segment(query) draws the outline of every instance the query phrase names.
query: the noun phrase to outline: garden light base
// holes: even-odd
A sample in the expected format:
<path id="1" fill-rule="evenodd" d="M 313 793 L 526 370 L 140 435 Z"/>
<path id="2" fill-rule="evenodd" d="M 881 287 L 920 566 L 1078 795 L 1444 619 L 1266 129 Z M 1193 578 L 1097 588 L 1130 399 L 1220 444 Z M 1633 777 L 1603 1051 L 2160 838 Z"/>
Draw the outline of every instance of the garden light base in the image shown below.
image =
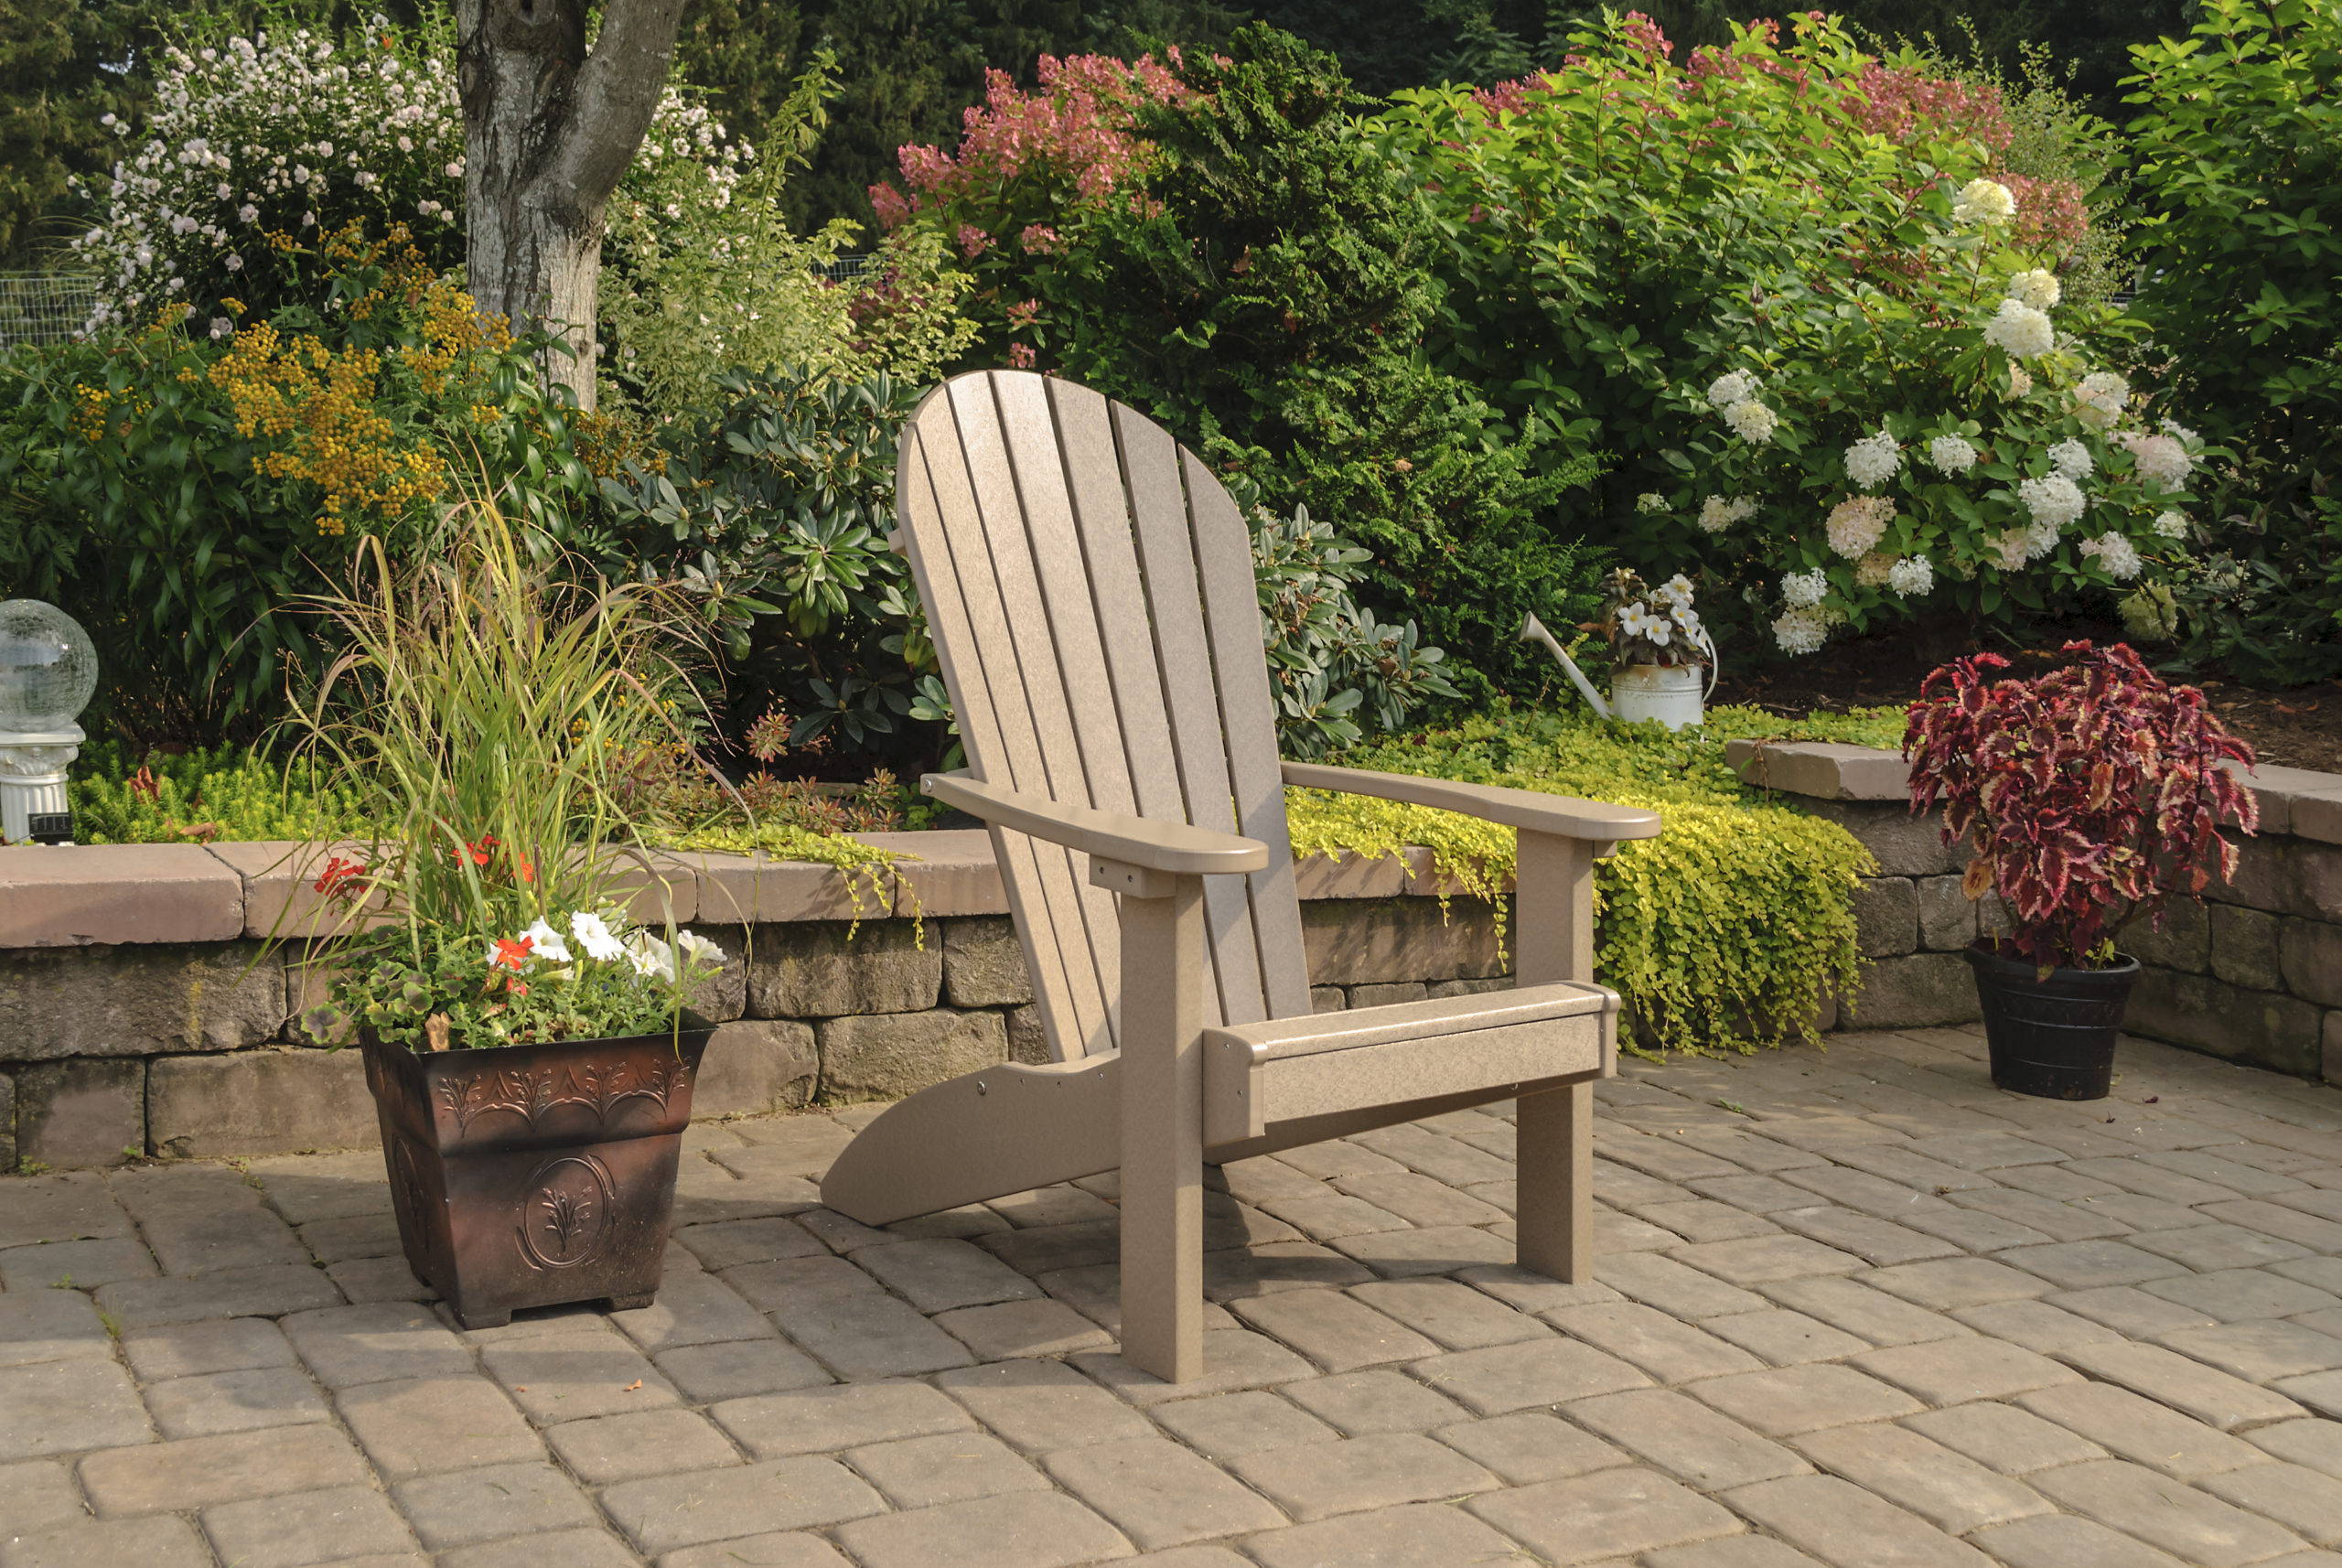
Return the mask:
<path id="1" fill-rule="evenodd" d="M 0 732 L 0 839 L 13 844 L 33 842 L 54 843 L 71 841 L 71 822 L 67 789 L 67 771 L 87 735 L 79 725 L 56 731 L 27 733 Z"/>

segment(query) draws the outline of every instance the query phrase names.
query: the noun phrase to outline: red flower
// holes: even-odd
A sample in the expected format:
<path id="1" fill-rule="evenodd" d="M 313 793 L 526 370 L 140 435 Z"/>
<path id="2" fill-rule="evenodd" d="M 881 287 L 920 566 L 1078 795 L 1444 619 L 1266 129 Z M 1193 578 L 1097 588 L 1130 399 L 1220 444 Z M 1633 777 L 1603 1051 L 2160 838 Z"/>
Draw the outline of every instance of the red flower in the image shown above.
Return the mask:
<path id="1" fill-rule="evenodd" d="M 519 939 L 496 939 L 492 941 L 489 958 L 491 967 L 500 967 L 518 972 L 530 954 L 533 944 L 532 939 L 524 936 Z"/>
<path id="2" fill-rule="evenodd" d="M 314 892 L 336 898 L 353 897 L 361 891 L 361 882 L 368 873 L 366 865 L 337 856 L 330 856 L 323 872 L 314 884 Z"/>

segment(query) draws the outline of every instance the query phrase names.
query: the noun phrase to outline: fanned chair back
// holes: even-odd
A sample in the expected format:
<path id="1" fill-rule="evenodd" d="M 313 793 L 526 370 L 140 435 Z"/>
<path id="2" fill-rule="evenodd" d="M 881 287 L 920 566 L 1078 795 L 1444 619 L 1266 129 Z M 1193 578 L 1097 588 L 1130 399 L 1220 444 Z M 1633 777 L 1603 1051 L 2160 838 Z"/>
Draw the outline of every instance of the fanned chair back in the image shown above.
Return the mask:
<path id="1" fill-rule="evenodd" d="M 1310 1002 L 1248 529 L 1232 500 L 1198 459 L 1147 418 L 1082 386 L 1027 371 L 980 371 L 953 378 L 925 398 L 902 434 L 897 512 L 972 771 L 981 781 L 1112 811 L 1242 833 L 1270 847 L 1267 870 L 1205 879 L 1209 965 L 1205 1023 L 1235 1025 L 1309 1014 Z M 1054 1058 L 1065 1061 L 1119 1047 L 1120 940 L 1114 895 L 1089 884 L 1086 856 L 994 825 L 990 831 Z"/>

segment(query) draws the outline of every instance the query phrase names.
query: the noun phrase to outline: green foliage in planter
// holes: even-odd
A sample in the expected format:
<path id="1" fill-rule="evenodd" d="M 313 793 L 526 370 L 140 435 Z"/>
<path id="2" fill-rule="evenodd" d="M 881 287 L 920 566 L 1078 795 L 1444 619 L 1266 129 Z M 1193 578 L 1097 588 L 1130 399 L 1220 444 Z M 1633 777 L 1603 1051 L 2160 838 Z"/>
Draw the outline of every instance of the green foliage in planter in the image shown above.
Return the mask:
<path id="1" fill-rule="evenodd" d="M 1793 1032 L 1810 1038 L 1813 1015 L 1824 993 L 1850 995 L 1859 987 L 1861 964 L 1851 897 L 1861 877 L 1877 869 L 1870 852 L 1841 826 L 1763 800 L 1743 787 L 1724 759 L 1724 728 L 1671 735 L 1654 724 L 1632 726 L 1500 707 L 1449 729 L 1423 732 L 1350 751 L 1339 760 L 1355 767 L 1593 798 L 1660 811 L 1667 825 L 1659 839 L 1624 843 L 1596 868 L 1597 969 L 1665 1048 L 1708 1050 L 1778 1044 Z M 1287 790 L 1295 851 L 1386 855 L 1403 843 L 1423 844 L 1469 894 L 1493 899 L 1513 873 L 1515 833 L 1449 813 L 1311 790 Z"/>

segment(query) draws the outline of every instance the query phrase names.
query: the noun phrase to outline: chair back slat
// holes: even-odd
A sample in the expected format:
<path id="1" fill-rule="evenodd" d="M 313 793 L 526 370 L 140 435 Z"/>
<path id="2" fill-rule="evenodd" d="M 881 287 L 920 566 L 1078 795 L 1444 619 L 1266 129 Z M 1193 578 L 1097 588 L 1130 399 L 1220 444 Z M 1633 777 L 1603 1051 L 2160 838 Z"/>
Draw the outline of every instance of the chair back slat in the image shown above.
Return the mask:
<path id="1" fill-rule="evenodd" d="M 1232 833 L 1237 828 L 1218 693 L 1198 591 L 1195 546 L 1176 445 L 1167 432 L 1119 404 L 1113 410 L 1129 485 L 1138 556 L 1146 591 L 1187 822 Z M 1266 1015 L 1245 883 L 1231 878 L 1209 878 L 1205 883 L 1206 926 L 1219 1021 L 1231 1025 L 1258 1022 Z"/>
<path id="2" fill-rule="evenodd" d="M 1205 615 L 1221 707 L 1226 713 L 1267 713 L 1266 725 L 1227 724 L 1224 736 L 1239 832 L 1268 844 L 1269 867 L 1252 875 L 1251 915 L 1268 1017 L 1306 1015 L 1310 1004 L 1273 714 L 1273 700 L 1266 666 L 1250 533 L 1234 503 L 1192 453 L 1180 452 L 1189 502 Z"/>
<path id="3" fill-rule="evenodd" d="M 1233 502 L 1202 465 L 1144 416 L 1065 381 L 1003 371 L 959 376 L 923 401 L 905 433 L 898 510 L 972 768 L 980 779 L 1056 800 L 1246 833 L 1272 846 L 1271 867 L 1251 875 L 1205 878 L 1210 972 L 1202 1004 L 1212 1026 L 1306 1014 L 1309 1001 L 1248 533 Z M 992 831 L 1053 1055 L 1073 1060 L 1118 1042 L 1119 930 L 1112 896 L 1088 885 L 1086 858 L 1005 830 Z"/>
<path id="4" fill-rule="evenodd" d="M 984 777 L 1035 793 L 1051 793 L 1008 613 L 1000 590 L 988 529 L 1000 511 L 988 516 L 979 506 L 968 446 L 947 387 L 924 405 L 939 415 L 918 442 L 925 487 L 897 482 L 904 517 L 919 515 L 923 500 L 929 527 L 913 534 L 935 558 L 934 567 L 918 573 L 969 758 L 983 757 Z M 1064 849 L 994 829 L 992 837 L 1017 928 L 1023 936 L 1046 1033 L 1073 1059 L 1111 1043 L 1089 935 L 1074 891 L 1087 871 Z M 1021 542 L 1011 495 L 1010 530 Z M 973 436 L 980 452 L 985 433 L 979 427 Z M 938 615 L 939 606 L 958 611 Z"/>

